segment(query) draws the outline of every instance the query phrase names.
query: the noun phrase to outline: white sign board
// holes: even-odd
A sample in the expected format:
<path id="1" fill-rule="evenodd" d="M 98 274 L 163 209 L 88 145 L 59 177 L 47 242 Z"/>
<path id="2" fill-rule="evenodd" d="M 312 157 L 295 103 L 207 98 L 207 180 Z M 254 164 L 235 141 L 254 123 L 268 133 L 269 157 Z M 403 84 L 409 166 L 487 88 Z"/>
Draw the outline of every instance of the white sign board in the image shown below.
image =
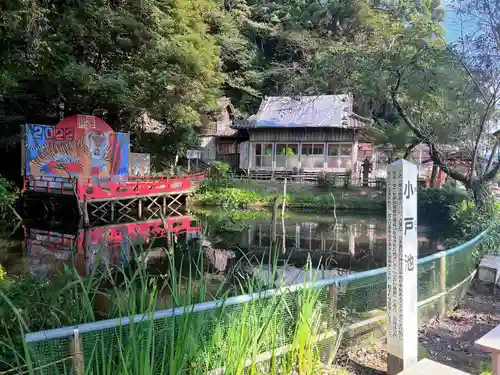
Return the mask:
<path id="1" fill-rule="evenodd" d="M 202 151 L 200 150 L 187 150 L 187 159 L 202 159 Z"/>
<path id="2" fill-rule="evenodd" d="M 388 323 L 387 339 L 388 361 L 388 375 L 395 375 L 416 363 L 418 354 L 418 321 L 417 298 L 418 289 L 417 282 L 417 262 L 418 256 L 417 243 L 417 181 L 418 169 L 416 165 L 405 160 L 399 160 L 388 166 L 387 171 L 387 301 Z"/>

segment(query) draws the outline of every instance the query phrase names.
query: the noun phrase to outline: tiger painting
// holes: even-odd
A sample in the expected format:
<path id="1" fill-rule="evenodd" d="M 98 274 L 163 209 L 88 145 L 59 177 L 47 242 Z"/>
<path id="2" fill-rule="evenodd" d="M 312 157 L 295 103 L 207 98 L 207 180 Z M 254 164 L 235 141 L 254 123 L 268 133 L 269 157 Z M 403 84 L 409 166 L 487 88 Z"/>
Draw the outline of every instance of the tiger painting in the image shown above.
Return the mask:
<path id="1" fill-rule="evenodd" d="M 66 177 L 73 176 L 88 177 L 95 176 L 109 176 L 111 167 L 111 140 L 110 133 L 97 131 L 88 131 L 83 137 L 68 141 L 48 141 L 42 151 L 29 163 L 30 171 L 33 176 L 40 176 L 48 174 L 55 174 Z"/>

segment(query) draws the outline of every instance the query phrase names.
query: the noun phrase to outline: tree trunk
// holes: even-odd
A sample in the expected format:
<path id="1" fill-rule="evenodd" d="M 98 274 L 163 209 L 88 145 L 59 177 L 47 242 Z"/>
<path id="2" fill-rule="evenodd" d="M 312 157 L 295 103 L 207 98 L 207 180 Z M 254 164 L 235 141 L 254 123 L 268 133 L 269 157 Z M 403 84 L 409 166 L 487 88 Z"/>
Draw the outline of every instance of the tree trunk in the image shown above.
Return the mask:
<path id="1" fill-rule="evenodd" d="M 490 157 L 488 161 L 488 163 L 485 169 L 485 173 L 486 172 L 491 169 L 490 168 L 492 164 L 493 160 L 494 157 L 497 152 L 499 146 L 498 142 L 496 142 L 492 150 Z"/>
<path id="2" fill-rule="evenodd" d="M 429 183 L 429 187 L 432 188 L 436 187 L 435 186 L 436 177 L 437 177 L 438 168 L 434 163 L 433 165 L 431 175 Z"/>
<path id="3" fill-rule="evenodd" d="M 484 183 L 478 180 L 472 180 L 471 183 L 471 188 L 473 195 L 474 201 L 478 209 L 484 209 L 489 206 L 488 204 L 491 200 L 493 198 L 490 186 L 486 183 Z"/>

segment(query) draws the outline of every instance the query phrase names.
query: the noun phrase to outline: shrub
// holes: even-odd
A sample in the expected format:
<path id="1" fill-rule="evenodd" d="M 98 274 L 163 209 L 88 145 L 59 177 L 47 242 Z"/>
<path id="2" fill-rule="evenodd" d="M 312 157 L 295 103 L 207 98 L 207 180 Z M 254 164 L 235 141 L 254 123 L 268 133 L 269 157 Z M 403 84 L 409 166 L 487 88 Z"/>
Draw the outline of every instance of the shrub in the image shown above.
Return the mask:
<path id="1" fill-rule="evenodd" d="M 428 188 L 419 188 L 418 197 L 418 206 L 419 216 L 438 221 L 447 221 L 452 218 L 454 207 L 467 199 L 465 192 L 459 190 L 451 187 L 438 189 Z"/>
<path id="2" fill-rule="evenodd" d="M 344 187 L 347 188 L 351 185 L 352 181 L 352 171 L 353 170 L 349 169 L 345 171 L 343 183 L 344 183 Z"/>
<path id="3" fill-rule="evenodd" d="M 243 207 L 252 204 L 262 204 L 269 203 L 275 198 L 271 195 L 265 194 L 258 192 L 231 187 L 221 187 L 219 186 L 215 189 L 200 190 L 193 195 L 194 201 L 209 205 L 216 205 L 228 208 Z"/>
<path id="4" fill-rule="evenodd" d="M 251 205 L 270 205 L 274 200 L 277 194 L 271 194 L 265 191 L 249 190 L 232 187 L 223 187 L 215 185 L 206 185 L 205 188 L 199 190 L 193 194 L 192 198 L 195 204 L 198 203 L 202 205 L 215 205 L 227 208 L 239 208 Z M 287 194 L 286 204 L 295 208 L 338 209 L 348 210 L 377 211 L 386 209 L 384 200 L 361 196 L 357 196 L 345 197 L 334 202 L 329 192 L 317 195 L 309 194 Z"/>
<path id="5" fill-rule="evenodd" d="M 473 201 L 463 201 L 452 208 L 452 217 L 456 234 L 462 241 L 467 240 L 476 236 L 483 231 L 489 228 L 493 228 L 482 241 L 479 250 L 480 254 L 488 253 L 489 254 L 500 254 L 500 232 L 494 227 L 500 225 L 500 206 L 497 202 L 493 201 L 488 202 L 483 208 L 477 208 Z"/>
<path id="6" fill-rule="evenodd" d="M 228 174 L 231 168 L 229 164 L 220 161 L 216 161 L 212 163 L 211 171 L 213 175 L 218 176 L 224 176 Z"/>
<path id="7" fill-rule="evenodd" d="M 352 170 L 348 169 L 343 173 L 335 173 L 327 172 L 320 174 L 317 180 L 317 186 L 322 189 L 326 190 L 330 190 L 333 188 L 340 187 L 349 188 L 352 183 Z"/>
<path id="8" fill-rule="evenodd" d="M 311 195 L 307 194 L 287 196 L 287 203 L 296 208 L 309 208 L 326 209 L 330 210 L 335 208 L 341 210 L 375 211 L 381 211 L 385 210 L 385 201 L 363 196 L 357 196 L 343 197 L 342 199 L 338 199 L 334 202 L 330 194 Z"/>
<path id="9" fill-rule="evenodd" d="M 9 181 L 0 175 L 0 218 L 5 219 L 9 211 L 8 205 L 12 205 L 19 197 L 20 191 L 15 185 L 15 184 Z"/>
<path id="10" fill-rule="evenodd" d="M 317 183 L 318 187 L 325 190 L 329 190 L 338 186 L 338 180 L 339 176 L 337 174 L 333 173 L 322 173 L 318 178 Z"/>
<path id="11" fill-rule="evenodd" d="M 5 279 L 7 275 L 6 271 L 4 269 L 0 263 L 0 283 L 2 283 Z"/>

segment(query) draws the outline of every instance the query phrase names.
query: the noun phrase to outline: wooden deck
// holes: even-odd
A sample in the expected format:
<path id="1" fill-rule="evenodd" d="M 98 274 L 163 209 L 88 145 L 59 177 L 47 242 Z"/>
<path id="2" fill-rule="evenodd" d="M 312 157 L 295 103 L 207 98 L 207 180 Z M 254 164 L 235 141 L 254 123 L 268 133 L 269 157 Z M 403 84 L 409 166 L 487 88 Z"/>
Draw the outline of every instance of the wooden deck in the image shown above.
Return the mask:
<path id="1" fill-rule="evenodd" d="M 482 350 L 491 353 L 492 357 L 492 375 L 500 375 L 500 325 L 499 325 L 484 336 L 478 340 L 474 343 Z"/>
<path id="2" fill-rule="evenodd" d="M 200 173 L 183 176 L 146 176 L 138 177 L 132 176 L 105 178 L 78 178 L 45 176 L 39 177 L 27 176 L 24 181 L 23 194 L 29 204 L 36 206 L 34 210 L 25 205 L 25 210 L 33 213 L 37 216 L 43 215 L 41 211 L 49 211 L 48 216 L 59 217 L 59 213 L 67 211 L 73 211 L 73 216 L 83 217 L 85 226 L 90 226 L 138 220 L 139 221 L 147 220 L 157 217 L 160 213 L 166 216 L 173 214 L 180 215 L 181 209 L 185 204 L 188 195 L 199 186 L 205 174 Z"/>

